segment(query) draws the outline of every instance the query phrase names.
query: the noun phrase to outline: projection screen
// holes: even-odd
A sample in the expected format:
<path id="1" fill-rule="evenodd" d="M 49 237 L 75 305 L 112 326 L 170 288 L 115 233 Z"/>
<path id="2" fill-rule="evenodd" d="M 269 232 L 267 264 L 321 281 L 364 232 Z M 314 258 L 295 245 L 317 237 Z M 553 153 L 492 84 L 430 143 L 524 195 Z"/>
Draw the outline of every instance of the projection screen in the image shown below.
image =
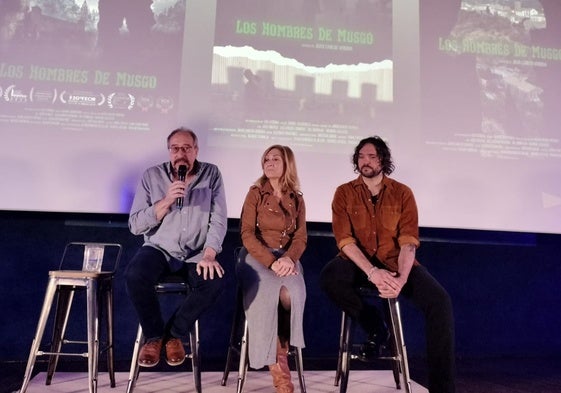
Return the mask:
<path id="1" fill-rule="evenodd" d="M 238 218 L 245 193 L 261 173 L 259 159 L 266 147 L 278 143 L 291 146 L 295 153 L 309 222 L 331 222 L 331 199 L 336 186 L 356 177 L 350 159 L 354 146 L 365 136 L 380 135 L 390 144 L 397 169 L 391 176 L 409 185 L 416 195 L 421 226 L 561 234 L 561 149 L 559 128 L 561 107 L 561 2 L 554 0 L 429 0 L 425 1 L 357 0 L 3 0 L 0 4 L 0 180 L 0 210 L 95 213 L 128 213 L 138 180 L 146 167 L 168 160 L 165 137 L 178 126 L 190 127 L 199 135 L 200 159 L 218 164 L 226 184 L 229 217 Z"/>

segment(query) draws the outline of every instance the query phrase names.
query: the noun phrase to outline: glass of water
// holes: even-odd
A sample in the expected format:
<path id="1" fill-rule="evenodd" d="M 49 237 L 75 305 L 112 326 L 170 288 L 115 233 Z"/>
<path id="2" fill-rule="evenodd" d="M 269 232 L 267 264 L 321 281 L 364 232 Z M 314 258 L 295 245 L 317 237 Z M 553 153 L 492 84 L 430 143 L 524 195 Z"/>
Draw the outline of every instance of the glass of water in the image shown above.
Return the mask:
<path id="1" fill-rule="evenodd" d="M 96 272 L 100 272 L 102 267 L 103 257 L 104 253 L 104 249 L 103 245 L 95 244 L 89 244 L 85 246 L 84 255 L 84 259 L 83 270 L 87 271 Z"/>

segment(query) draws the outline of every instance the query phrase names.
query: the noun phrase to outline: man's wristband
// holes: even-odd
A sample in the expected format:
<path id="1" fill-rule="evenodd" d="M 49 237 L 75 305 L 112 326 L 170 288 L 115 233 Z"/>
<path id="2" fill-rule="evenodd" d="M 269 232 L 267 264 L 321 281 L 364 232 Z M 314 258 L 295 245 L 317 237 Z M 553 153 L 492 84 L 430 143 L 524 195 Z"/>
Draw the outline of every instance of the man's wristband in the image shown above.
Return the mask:
<path id="1" fill-rule="evenodd" d="M 374 273 L 377 269 L 376 267 L 372 267 L 367 274 L 367 279 L 369 282 L 371 278 Z"/>

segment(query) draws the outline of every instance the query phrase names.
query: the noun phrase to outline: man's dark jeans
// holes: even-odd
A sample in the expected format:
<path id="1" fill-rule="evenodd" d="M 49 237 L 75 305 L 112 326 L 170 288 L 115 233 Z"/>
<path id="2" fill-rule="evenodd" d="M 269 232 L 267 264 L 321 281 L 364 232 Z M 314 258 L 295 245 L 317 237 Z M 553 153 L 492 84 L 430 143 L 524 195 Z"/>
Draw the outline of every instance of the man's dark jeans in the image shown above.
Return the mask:
<path id="1" fill-rule="evenodd" d="M 417 265 L 412 268 L 407 281 L 401 292 L 400 296 L 410 301 L 423 313 L 425 320 L 427 356 L 429 375 L 429 393 L 450 393 L 455 392 L 455 373 L 454 320 L 451 300 L 447 292 L 429 273 L 423 266 Z M 374 286 L 366 280 L 366 276 L 352 261 L 337 257 L 323 268 L 320 277 L 320 286 L 335 304 L 355 319 L 360 320 L 362 311 L 366 308 L 356 288 L 362 286 Z"/>
<path id="2" fill-rule="evenodd" d="M 182 338 L 187 336 L 195 321 L 207 310 L 212 306 L 222 291 L 223 287 L 223 279 L 217 277 L 205 280 L 196 273 L 196 263 L 186 263 L 173 259 L 168 262 L 161 251 L 149 246 L 143 246 L 128 264 L 125 274 L 126 278 L 127 292 L 136 311 L 145 337 L 150 339 L 170 334 L 175 337 Z M 159 300 L 155 290 L 155 285 L 165 276 L 171 274 L 181 276 L 190 287 L 190 291 L 166 325 L 163 319 Z M 166 332 L 166 326 L 170 330 Z"/>

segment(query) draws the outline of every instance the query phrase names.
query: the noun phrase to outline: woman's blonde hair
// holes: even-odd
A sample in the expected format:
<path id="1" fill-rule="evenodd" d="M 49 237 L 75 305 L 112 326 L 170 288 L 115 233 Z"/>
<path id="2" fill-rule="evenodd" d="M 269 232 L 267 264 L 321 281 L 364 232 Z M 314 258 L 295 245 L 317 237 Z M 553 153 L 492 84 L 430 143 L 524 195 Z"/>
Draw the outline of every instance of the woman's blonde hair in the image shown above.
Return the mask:
<path id="1" fill-rule="evenodd" d="M 296 167 L 294 154 L 290 147 L 282 145 L 273 145 L 265 150 L 261 158 L 261 167 L 264 168 L 265 158 L 271 150 L 276 149 L 280 151 L 284 166 L 283 173 L 279 180 L 279 184 L 283 192 L 291 191 L 300 192 L 300 185 Z M 262 186 L 267 182 L 268 178 L 264 174 L 254 183 L 258 186 Z"/>

